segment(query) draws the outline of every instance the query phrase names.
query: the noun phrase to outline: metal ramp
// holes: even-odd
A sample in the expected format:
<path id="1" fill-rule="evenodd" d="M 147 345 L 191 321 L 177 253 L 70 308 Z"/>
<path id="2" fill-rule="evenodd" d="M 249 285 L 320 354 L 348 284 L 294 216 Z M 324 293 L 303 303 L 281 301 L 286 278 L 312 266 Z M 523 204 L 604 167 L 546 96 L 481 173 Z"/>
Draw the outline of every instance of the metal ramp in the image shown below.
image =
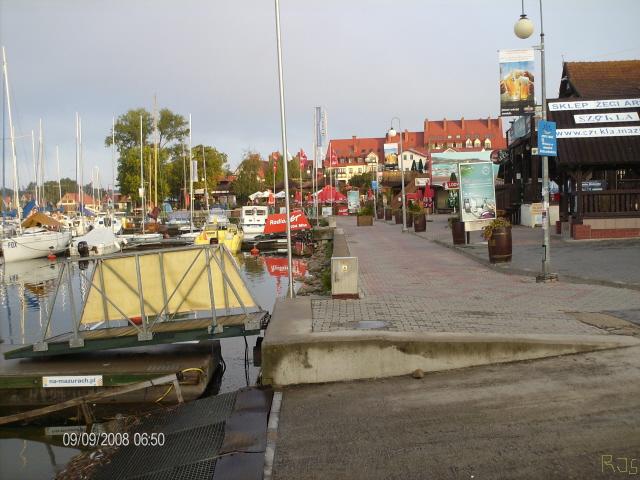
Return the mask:
<path id="1" fill-rule="evenodd" d="M 87 259 L 67 260 L 60 269 L 54 298 L 38 342 L 4 353 L 6 359 L 56 355 L 185 341 L 257 334 L 268 319 L 268 313 L 261 309 L 244 282 L 236 261 L 224 245 L 204 245 L 133 253 L 126 255 L 117 254 Z M 54 307 L 62 282 L 67 282 L 72 321 L 72 331 L 60 335 L 50 336 Z M 74 263 L 80 263 L 79 274 L 87 286 L 81 300 L 81 311 L 77 310 L 72 288 L 71 271 Z M 93 268 L 88 274 L 88 262 L 93 262 Z"/>

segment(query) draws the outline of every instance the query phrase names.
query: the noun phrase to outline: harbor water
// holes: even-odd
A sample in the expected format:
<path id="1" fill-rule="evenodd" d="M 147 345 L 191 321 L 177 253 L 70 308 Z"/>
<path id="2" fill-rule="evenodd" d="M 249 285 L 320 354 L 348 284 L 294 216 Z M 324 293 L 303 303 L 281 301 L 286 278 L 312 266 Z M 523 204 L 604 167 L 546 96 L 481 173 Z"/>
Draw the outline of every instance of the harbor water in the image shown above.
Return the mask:
<path id="1" fill-rule="evenodd" d="M 86 292 L 88 286 L 86 280 L 80 275 L 78 263 L 73 264 L 71 283 L 64 281 L 57 285 L 62 260 L 54 261 L 40 259 L 0 265 L 0 336 L 4 348 L 31 343 L 38 340 L 52 308 L 52 318 L 48 335 L 55 335 L 70 331 L 72 318 L 70 297 L 72 293 L 76 303 Z M 61 436 L 46 437 L 42 435 L 43 428 L 15 427 L 0 427 L 0 478 L 11 478 L 46 479 L 52 478 L 80 451 L 61 446 Z M 277 298 L 286 296 L 288 285 L 288 274 L 286 257 L 270 256 L 252 256 L 248 254 L 237 254 L 236 259 L 247 285 L 260 305 L 271 312 Z M 226 368 L 220 387 L 220 392 L 233 391 L 245 386 L 256 384 L 260 368 L 253 367 L 252 349 L 256 342 L 256 336 L 244 337 L 233 337 L 220 340 L 222 353 Z M 297 274 L 304 274 L 305 266 L 303 261 L 295 259 Z M 54 304 L 53 299 L 57 287 L 59 296 Z M 90 271 L 92 262 L 85 266 Z"/>

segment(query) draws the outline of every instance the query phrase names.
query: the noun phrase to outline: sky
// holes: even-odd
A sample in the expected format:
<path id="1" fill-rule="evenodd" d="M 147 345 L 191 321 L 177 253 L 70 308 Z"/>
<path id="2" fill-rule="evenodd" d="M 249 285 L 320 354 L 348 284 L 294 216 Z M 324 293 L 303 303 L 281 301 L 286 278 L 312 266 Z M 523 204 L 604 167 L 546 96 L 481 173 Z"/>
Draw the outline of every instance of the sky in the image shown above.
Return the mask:
<path id="1" fill-rule="evenodd" d="M 267 0 L 0 0 L 0 44 L 6 47 L 15 129 L 21 186 L 33 179 L 30 133 L 43 121 L 47 179 L 57 179 L 55 146 L 59 144 L 61 176 L 75 176 L 75 111 L 82 117 L 86 183 L 93 167 L 99 168 L 102 188 L 112 185 L 111 151 L 103 145 L 113 118 L 132 108 L 144 107 L 151 111 L 155 93 L 159 106 L 193 118 L 193 144 L 209 144 L 228 154 L 231 166 L 236 167 L 246 150 L 256 150 L 266 157 L 271 151 L 282 150 L 278 87 L 274 1 Z M 498 49 L 530 48 L 539 42 L 539 1 L 524 0 L 525 11 L 537 27 L 533 37 L 522 41 L 513 34 L 513 26 L 521 12 L 521 0 L 280 0 L 288 150 L 312 152 L 314 107 L 323 106 L 328 114 L 328 133 L 330 138 L 383 137 L 393 116 L 400 117 L 402 130 L 420 131 L 425 120 L 496 117 L 499 113 Z M 640 34 L 636 25 L 640 14 L 640 0 L 547 0 L 543 2 L 548 98 L 557 96 L 563 61 L 598 61 L 640 58 Z"/>

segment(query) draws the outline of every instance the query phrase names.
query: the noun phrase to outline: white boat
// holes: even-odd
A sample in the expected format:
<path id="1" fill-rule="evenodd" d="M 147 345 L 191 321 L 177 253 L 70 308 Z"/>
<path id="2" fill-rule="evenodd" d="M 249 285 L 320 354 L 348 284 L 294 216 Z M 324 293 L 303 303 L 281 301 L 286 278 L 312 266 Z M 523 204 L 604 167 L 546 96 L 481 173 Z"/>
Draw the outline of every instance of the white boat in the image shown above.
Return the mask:
<path id="1" fill-rule="evenodd" d="M 117 238 L 125 241 L 126 247 L 134 247 L 147 245 L 160 244 L 163 238 L 163 235 L 158 233 L 143 233 L 138 234 L 132 234 L 118 235 Z"/>
<path id="2" fill-rule="evenodd" d="M 94 228 L 103 228 L 107 229 L 111 231 L 116 235 L 121 233 L 122 228 L 122 224 L 121 220 L 117 217 L 112 217 L 108 215 L 99 215 L 93 220 L 92 224 Z"/>
<path id="3" fill-rule="evenodd" d="M 241 211 L 240 226 L 244 234 L 245 241 L 253 239 L 258 235 L 264 234 L 264 228 L 266 220 L 268 216 L 268 208 L 263 206 L 244 206 Z"/>
<path id="4" fill-rule="evenodd" d="M 51 253 L 56 254 L 64 252 L 69 246 L 71 239 L 71 233 L 67 231 L 51 231 L 41 227 L 31 227 L 23 230 L 21 234 L 2 240 L 2 249 L 5 263 L 38 258 L 45 257 Z"/>
<path id="5" fill-rule="evenodd" d="M 211 225 L 215 224 L 220 228 L 226 228 L 229 224 L 229 219 L 224 209 L 214 208 L 210 210 L 210 211 L 205 224 Z"/>
<path id="6" fill-rule="evenodd" d="M 127 243 L 125 239 L 117 237 L 110 227 L 103 226 L 94 228 L 86 234 L 82 236 L 74 238 L 70 246 L 70 256 L 80 256 L 79 246 L 84 241 L 88 249 L 89 255 L 104 255 L 114 253 L 121 251 L 123 244 Z"/>

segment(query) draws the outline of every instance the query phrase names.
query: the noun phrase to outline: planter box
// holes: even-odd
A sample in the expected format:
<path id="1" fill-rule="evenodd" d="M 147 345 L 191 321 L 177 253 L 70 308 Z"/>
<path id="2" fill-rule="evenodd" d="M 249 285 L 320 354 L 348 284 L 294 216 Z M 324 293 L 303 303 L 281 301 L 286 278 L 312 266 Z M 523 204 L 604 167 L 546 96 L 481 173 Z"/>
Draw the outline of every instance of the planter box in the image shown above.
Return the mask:
<path id="1" fill-rule="evenodd" d="M 381 208 L 379 208 L 377 212 L 377 219 L 382 220 L 384 219 L 384 210 Z"/>
<path id="2" fill-rule="evenodd" d="M 406 224 L 407 228 L 409 228 L 413 226 L 413 222 L 414 218 L 412 213 L 408 212 L 407 211 Z"/>
<path id="3" fill-rule="evenodd" d="M 384 212 L 384 219 L 387 221 L 391 221 L 392 219 L 392 212 L 390 209 L 386 209 Z"/>
<path id="4" fill-rule="evenodd" d="M 491 263 L 501 263 L 510 262 L 512 258 L 512 240 L 511 227 L 503 227 L 494 229 L 491 236 L 488 241 L 489 259 Z"/>
<path id="5" fill-rule="evenodd" d="M 413 221 L 414 231 L 417 232 L 425 232 L 426 230 L 426 215 L 423 213 L 419 214 L 414 214 L 413 217 Z"/>
<path id="6" fill-rule="evenodd" d="M 464 222 L 459 221 L 452 223 L 451 227 L 453 238 L 453 245 L 462 245 L 466 244 L 466 235 L 464 226 Z"/>
<path id="7" fill-rule="evenodd" d="M 373 224 L 373 216 L 369 215 L 358 215 L 357 218 L 357 226 L 372 226 Z"/>
<path id="8" fill-rule="evenodd" d="M 399 210 L 395 212 L 394 216 L 395 220 L 395 224 L 402 224 L 402 212 L 403 211 Z"/>

